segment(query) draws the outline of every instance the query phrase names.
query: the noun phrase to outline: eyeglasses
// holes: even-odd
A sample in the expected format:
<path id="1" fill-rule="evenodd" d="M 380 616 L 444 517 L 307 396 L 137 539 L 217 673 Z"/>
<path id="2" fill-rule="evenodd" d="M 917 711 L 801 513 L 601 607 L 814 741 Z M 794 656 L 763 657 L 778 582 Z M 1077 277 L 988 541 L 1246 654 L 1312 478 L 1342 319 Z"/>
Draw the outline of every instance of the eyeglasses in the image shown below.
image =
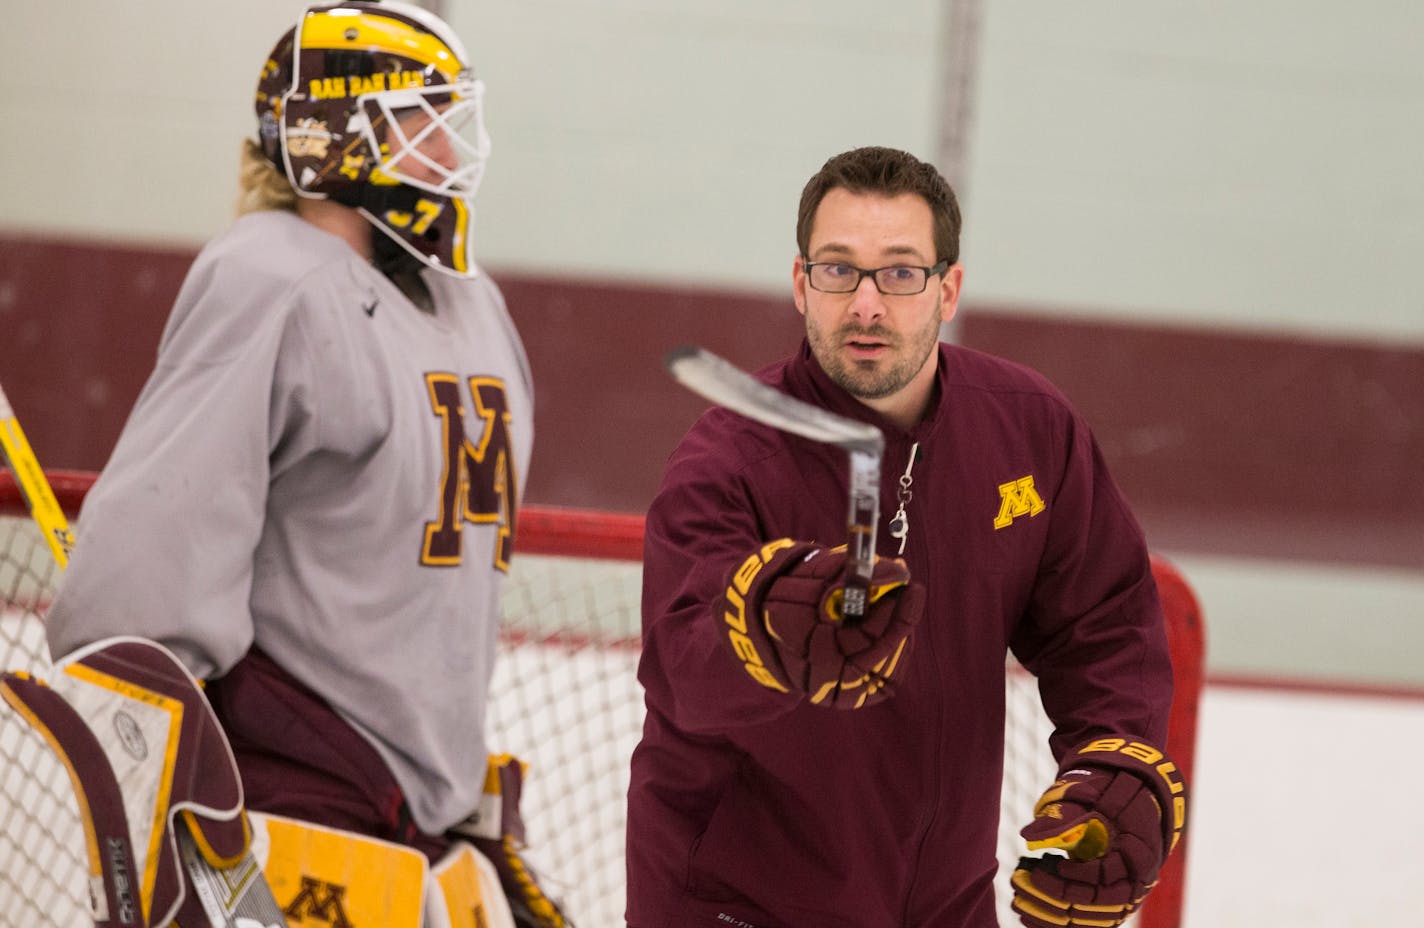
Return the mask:
<path id="1" fill-rule="evenodd" d="M 829 293 L 848 293 L 856 291 L 864 277 L 871 277 L 878 291 L 886 295 L 915 295 L 924 291 L 930 276 L 944 273 L 951 263 L 947 260 L 941 260 L 932 267 L 899 265 L 870 269 L 864 269 L 842 262 L 806 262 L 804 265 L 811 287 L 816 290 Z"/>

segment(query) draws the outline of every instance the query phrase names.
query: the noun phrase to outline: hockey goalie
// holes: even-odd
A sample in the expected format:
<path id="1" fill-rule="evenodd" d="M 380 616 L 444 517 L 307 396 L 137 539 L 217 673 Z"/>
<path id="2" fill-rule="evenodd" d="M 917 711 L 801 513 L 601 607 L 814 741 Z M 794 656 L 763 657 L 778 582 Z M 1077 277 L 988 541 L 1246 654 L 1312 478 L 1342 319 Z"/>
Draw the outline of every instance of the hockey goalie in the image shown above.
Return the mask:
<path id="1" fill-rule="evenodd" d="M 459 36 L 439 16 L 411 3 L 353 0 L 308 6 L 263 54 L 252 99 L 253 128 L 238 154 L 238 217 L 195 257 L 166 322 L 154 367 L 81 511 L 73 557 L 44 623 L 55 672 L 5 678 L 5 697 L 46 735 L 71 771 L 86 825 L 96 922 L 108 926 L 329 924 L 391 928 L 486 925 L 561 928 L 567 921 L 527 866 L 516 808 L 523 768 L 485 744 L 485 713 L 498 642 L 500 611 L 533 444 L 534 396 L 528 360 L 499 288 L 474 260 L 474 201 L 491 147 L 483 118 L 484 87 Z"/>

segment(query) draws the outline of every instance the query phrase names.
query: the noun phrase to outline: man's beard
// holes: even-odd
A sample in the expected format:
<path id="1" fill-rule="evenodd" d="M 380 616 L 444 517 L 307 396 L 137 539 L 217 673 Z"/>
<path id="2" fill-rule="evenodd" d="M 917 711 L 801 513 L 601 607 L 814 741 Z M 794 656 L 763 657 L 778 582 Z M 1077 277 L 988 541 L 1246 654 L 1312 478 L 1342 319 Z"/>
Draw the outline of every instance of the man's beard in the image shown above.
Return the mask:
<path id="1" fill-rule="evenodd" d="M 807 314 L 807 335 L 815 357 L 832 381 L 860 400 L 873 400 L 892 395 L 905 387 L 920 371 L 938 344 L 940 325 L 938 308 L 925 329 L 899 336 L 878 325 L 863 328 L 852 324 L 843 325 L 829 337 L 812 322 L 811 315 Z M 892 356 L 887 367 L 884 361 L 861 363 L 849 360 L 842 351 L 846 341 L 856 336 L 883 340 Z"/>

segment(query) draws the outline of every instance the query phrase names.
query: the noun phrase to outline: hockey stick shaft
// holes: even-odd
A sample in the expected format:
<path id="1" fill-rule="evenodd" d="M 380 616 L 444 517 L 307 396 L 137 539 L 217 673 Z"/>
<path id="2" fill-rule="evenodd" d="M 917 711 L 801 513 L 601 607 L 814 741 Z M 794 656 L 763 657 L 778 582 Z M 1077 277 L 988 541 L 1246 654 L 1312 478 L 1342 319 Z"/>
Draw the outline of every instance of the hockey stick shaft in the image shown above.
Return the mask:
<path id="1" fill-rule="evenodd" d="M 13 474 L 34 520 L 38 524 L 57 563 L 62 567 L 66 567 L 73 544 L 73 536 L 66 517 L 51 488 L 1 386 L 0 387 L 0 455 Z"/>
<path id="2" fill-rule="evenodd" d="M 663 359 L 666 368 L 676 381 L 709 401 L 766 425 L 847 450 L 849 457 L 849 496 L 847 556 L 842 607 L 847 622 L 862 618 L 868 605 L 869 583 L 873 569 L 879 506 L 880 473 L 884 442 L 883 435 L 875 426 L 844 417 L 784 394 L 714 354 L 694 345 L 676 348 Z"/>

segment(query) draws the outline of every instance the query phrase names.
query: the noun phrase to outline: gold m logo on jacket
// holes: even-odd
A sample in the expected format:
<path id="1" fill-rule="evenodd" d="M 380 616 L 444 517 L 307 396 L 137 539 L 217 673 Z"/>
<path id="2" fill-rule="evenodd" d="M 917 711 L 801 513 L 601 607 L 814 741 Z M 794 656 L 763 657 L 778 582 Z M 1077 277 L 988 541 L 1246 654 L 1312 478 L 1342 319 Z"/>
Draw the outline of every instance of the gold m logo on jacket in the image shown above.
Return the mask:
<path id="1" fill-rule="evenodd" d="M 1001 498 L 1001 505 L 993 523 L 996 530 L 1009 526 L 1015 517 L 1027 515 L 1031 517 L 1043 511 L 1046 505 L 1035 489 L 1032 474 L 1003 484 L 998 487 Z"/>

